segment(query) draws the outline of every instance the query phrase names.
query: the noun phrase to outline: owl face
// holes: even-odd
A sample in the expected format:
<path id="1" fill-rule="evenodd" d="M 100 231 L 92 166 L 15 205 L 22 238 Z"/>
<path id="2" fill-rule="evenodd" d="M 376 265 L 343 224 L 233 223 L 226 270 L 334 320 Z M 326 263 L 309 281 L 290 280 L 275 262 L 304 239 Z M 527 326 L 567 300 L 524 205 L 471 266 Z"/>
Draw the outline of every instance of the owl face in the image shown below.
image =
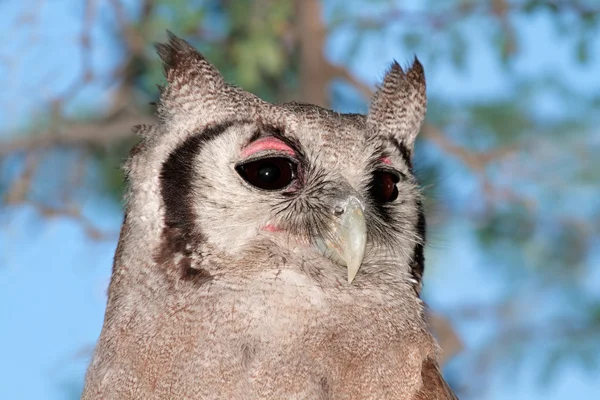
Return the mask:
<path id="1" fill-rule="evenodd" d="M 338 274 L 350 281 L 372 272 L 411 273 L 416 282 L 421 279 L 424 226 L 417 183 L 412 173 L 411 158 L 414 140 L 425 110 L 424 79 L 418 62 L 406 73 L 395 63 L 374 98 L 368 115 L 342 114 L 314 106 L 295 103 L 279 105 L 265 103 L 248 93 L 224 83 L 216 70 L 196 51 L 180 39 L 172 37 L 170 44 L 159 46 L 159 53 L 165 61 L 168 86 L 163 92 L 159 108 L 163 122 L 161 134 L 182 137 L 171 150 L 161 167 L 160 180 L 165 212 L 165 225 L 187 239 L 187 248 L 201 242 L 229 258 L 242 259 L 257 249 L 295 255 L 329 267 L 332 274 Z"/>

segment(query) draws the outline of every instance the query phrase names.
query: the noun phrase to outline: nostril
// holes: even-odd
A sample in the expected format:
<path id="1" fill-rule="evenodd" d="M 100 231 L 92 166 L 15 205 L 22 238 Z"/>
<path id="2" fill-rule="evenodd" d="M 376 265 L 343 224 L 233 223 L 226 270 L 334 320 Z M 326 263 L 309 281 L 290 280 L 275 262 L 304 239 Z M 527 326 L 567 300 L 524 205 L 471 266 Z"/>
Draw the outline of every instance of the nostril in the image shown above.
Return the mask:
<path id="1" fill-rule="evenodd" d="M 338 205 L 334 207 L 334 214 L 336 215 L 340 215 L 344 213 L 344 207 Z"/>

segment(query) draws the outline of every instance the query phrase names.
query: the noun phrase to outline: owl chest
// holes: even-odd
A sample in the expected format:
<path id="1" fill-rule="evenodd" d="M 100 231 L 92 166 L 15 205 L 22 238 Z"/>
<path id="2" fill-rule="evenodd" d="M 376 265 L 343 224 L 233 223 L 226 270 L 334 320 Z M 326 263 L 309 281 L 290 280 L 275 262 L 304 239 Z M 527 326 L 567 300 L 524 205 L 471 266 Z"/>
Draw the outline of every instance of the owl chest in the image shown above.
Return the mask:
<path id="1" fill-rule="evenodd" d="M 241 293 L 223 294 L 218 303 L 219 313 L 206 316 L 208 323 L 203 324 L 204 337 L 197 337 L 193 353 L 197 354 L 195 362 L 201 364 L 206 374 L 226 370 L 233 381 L 245 386 L 247 391 L 284 390 L 289 391 L 261 393 L 259 398 L 290 398 L 301 393 L 300 398 L 319 398 L 324 390 L 349 390 L 355 385 L 379 385 L 370 378 L 383 375 L 387 385 L 396 381 L 399 365 L 406 364 L 405 359 L 418 360 L 403 340 L 403 322 L 396 306 L 370 293 L 325 290 L 312 282 L 292 274 L 269 286 L 259 284 Z M 386 378 L 386 371 L 393 372 Z"/>
<path id="2" fill-rule="evenodd" d="M 145 367 L 134 374 L 152 390 L 182 391 L 181 397 L 209 398 L 216 393 L 224 394 L 224 388 L 228 391 L 227 398 L 326 398 L 328 392 L 339 393 L 355 390 L 368 390 L 373 394 L 382 386 L 406 385 L 399 381 L 398 365 L 407 366 L 406 360 L 417 360 L 410 346 L 406 346 L 402 339 L 402 322 L 393 306 L 370 293 L 325 290 L 304 277 L 293 274 L 280 273 L 277 279 L 256 279 L 247 285 L 215 287 L 205 292 L 166 304 L 161 316 L 154 324 L 143 329 L 144 340 L 136 340 L 136 353 Z M 373 381 L 373 375 L 382 379 L 384 383 Z M 182 307 L 180 301 L 188 305 Z"/>
<path id="3" fill-rule="evenodd" d="M 224 289 L 211 300 L 210 315 L 204 317 L 208 320 L 214 320 L 215 326 L 219 326 L 222 333 L 229 326 L 234 338 L 244 335 L 249 338 L 259 338 L 261 342 L 276 345 L 288 342 L 304 341 L 308 340 L 317 341 L 334 338 L 341 341 L 344 337 L 353 338 L 374 335 L 394 335 L 403 326 L 402 313 L 397 312 L 401 306 L 394 298 L 393 293 L 384 296 L 372 289 L 348 289 L 348 284 L 343 282 L 344 288 L 325 287 L 314 280 L 293 271 L 277 271 L 275 278 L 270 274 L 255 280 L 244 288 Z"/>

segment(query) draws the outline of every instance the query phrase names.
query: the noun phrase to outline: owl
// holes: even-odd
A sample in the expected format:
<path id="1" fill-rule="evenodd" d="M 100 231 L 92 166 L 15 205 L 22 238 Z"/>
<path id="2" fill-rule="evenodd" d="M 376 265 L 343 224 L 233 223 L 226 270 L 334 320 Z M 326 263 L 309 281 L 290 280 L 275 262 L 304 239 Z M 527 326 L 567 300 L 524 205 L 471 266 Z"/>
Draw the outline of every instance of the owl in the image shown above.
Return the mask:
<path id="1" fill-rule="evenodd" d="M 218 71 L 187 42 L 171 34 L 168 43 L 157 45 L 167 81 L 157 106 L 159 124 L 135 127 L 141 138 L 125 165 L 127 180 L 126 211 L 115 256 L 103 329 L 85 379 L 84 399 L 456 399 L 442 377 L 437 363 L 438 347 L 427 327 L 420 293 L 424 259 L 425 221 L 419 188 L 412 169 L 413 146 L 426 110 L 425 77 L 417 58 L 406 72 L 394 62 L 373 98 L 367 115 L 343 114 L 312 105 L 296 103 L 272 104 L 226 82 Z"/>

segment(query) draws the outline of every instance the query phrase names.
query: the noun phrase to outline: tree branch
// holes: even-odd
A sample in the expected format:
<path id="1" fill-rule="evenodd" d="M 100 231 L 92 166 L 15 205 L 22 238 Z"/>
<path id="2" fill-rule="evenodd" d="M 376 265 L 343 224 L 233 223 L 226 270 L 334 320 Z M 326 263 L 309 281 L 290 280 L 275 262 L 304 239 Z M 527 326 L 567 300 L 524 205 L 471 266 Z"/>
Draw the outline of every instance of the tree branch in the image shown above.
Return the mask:
<path id="1" fill-rule="evenodd" d="M 384 27 L 389 23 L 406 21 L 410 22 L 419 21 L 420 25 L 425 25 L 436 30 L 442 30 L 468 16 L 477 15 L 481 17 L 491 16 L 503 19 L 509 13 L 527 13 L 536 8 L 542 10 L 552 10 L 556 12 L 571 12 L 582 17 L 600 14 L 600 7 L 589 5 L 584 2 L 565 0 L 547 0 L 543 2 L 521 1 L 493 0 L 488 2 L 457 2 L 457 6 L 451 9 L 443 7 L 437 8 L 431 8 L 425 11 L 410 11 L 400 8 L 394 8 L 386 9 L 384 13 L 378 15 L 360 16 L 351 15 L 334 20 L 329 27 L 329 31 L 350 25 L 358 29 L 370 29 Z"/>
<path id="2" fill-rule="evenodd" d="M 118 231 L 112 232 L 108 231 L 104 231 L 96 227 L 87 217 L 82 214 L 80 209 L 74 206 L 66 206 L 62 208 L 54 207 L 38 202 L 30 200 L 24 202 L 30 205 L 36 209 L 41 215 L 48 218 L 55 217 L 64 217 L 73 219 L 79 222 L 86 235 L 93 240 L 114 240 L 118 239 L 119 233 Z"/>
<path id="3" fill-rule="evenodd" d="M 300 96 L 302 101 L 322 106 L 327 107 L 329 103 L 329 84 L 332 77 L 327 73 L 329 64 L 323 53 L 327 31 L 324 25 L 321 13 L 321 5 L 319 0 L 296 0 L 296 13 L 297 17 L 296 26 L 296 36 L 300 49 Z"/>
<path id="4" fill-rule="evenodd" d="M 0 156 L 5 156 L 14 153 L 25 152 L 42 149 L 48 149 L 54 147 L 76 147 L 107 146 L 119 141 L 124 140 L 133 136 L 132 127 L 139 124 L 150 124 L 157 121 L 152 117 L 135 115 L 134 116 L 124 115 L 113 119 L 90 122 L 73 123 L 63 128 L 55 133 L 49 131 L 42 133 L 38 136 L 33 136 L 20 138 L 9 141 L 0 142 Z"/>

